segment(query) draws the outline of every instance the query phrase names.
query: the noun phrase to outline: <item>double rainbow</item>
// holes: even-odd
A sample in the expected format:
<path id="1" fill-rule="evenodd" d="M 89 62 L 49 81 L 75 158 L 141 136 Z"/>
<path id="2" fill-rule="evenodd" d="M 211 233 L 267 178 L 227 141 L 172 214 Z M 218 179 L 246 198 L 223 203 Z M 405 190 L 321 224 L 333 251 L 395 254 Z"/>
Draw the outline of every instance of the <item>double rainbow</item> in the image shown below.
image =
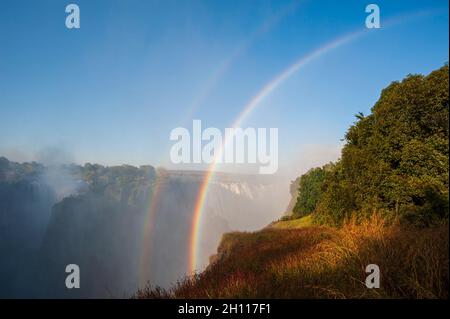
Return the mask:
<path id="1" fill-rule="evenodd" d="M 354 39 L 363 34 L 363 31 L 358 31 L 337 39 L 315 50 L 298 60 L 278 75 L 263 87 L 245 106 L 242 111 L 234 122 L 231 127 L 237 129 L 241 124 L 260 103 L 273 91 L 287 79 L 304 66 L 328 52 Z M 189 245 L 189 273 L 192 274 L 198 270 L 198 254 L 199 240 L 201 237 L 201 224 L 206 200 L 210 183 L 213 177 L 217 161 L 222 155 L 221 151 L 215 154 L 214 161 L 208 167 L 200 187 L 194 210 L 191 227 Z M 229 142 L 232 136 L 225 137 L 224 146 Z M 225 148 L 222 145 L 222 150 Z"/>
<path id="2" fill-rule="evenodd" d="M 330 52 L 344 45 L 349 43 L 370 32 L 370 29 L 363 28 L 336 38 L 320 47 L 303 56 L 276 76 L 263 87 L 245 106 L 232 125 L 231 128 L 237 128 L 265 98 L 285 81 L 295 73 L 313 61 Z M 214 175 L 215 168 L 218 160 L 222 155 L 221 151 L 215 154 L 213 162 L 208 167 L 201 184 L 194 209 L 191 226 L 189 244 L 188 273 L 193 274 L 199 270 L 199 242 L 201 237 L 202 227 L 202 217 L 204 213 L 204 208 L 210 184 Z M 438 11 L 420 11 L 386 20 L 383 24 L 383 28 L 392 26 L 435 13 Z M 227 136 L 223 144 L 226 145 L 233 136 Z"/>
<path id="3" fill-rule="evenodd" d="M 271 80 L 255 95 L 250 99 L 231 126 L 233 128 L 239 127 L 242 123 L 265 98 L 295 73 L 315 60 L 332 51 L 342 46 L 351 42 L 372 31 L 366 28 L 357 30 L 336 38 L 316 49 L 301 57 Z M 214 176 L 217 161 L 222 155 L 222 150 L 215 155 L 213 162 L 209 165 L 201 183 L 194 207 L 194 211 L 192 217 L 188 242 L 188 262 L 187 269 L 190 274 L 195 273 L 199 268 L 199 244 L 202 237 L 202 223 L 204 212 L 204 208 L 210 184 Z M 141 253 L 139 266 L 140 270 L 139 273 L 141 281 L 148 280 L 150 272 L 151 248 L 153 240 L 153 230 L 155 222 L 159 199 L 163 194 L 164 176 L 158 176 L 153 189 L 149 202 L 149 208 L 145 217 L 143 233 L 143 249 Z M 446 10 L 429 10 L 416 12 L 385 20 L 382 24 L 382 30 L 388 27 L 414 20 L 418 18 L 431 16 L 437 14 L 446 13 Z M 232 64 L 227 60 L 214 77 L 214 84 Z M 233 136 L 226 136 L 222 148 L 226 145 Z M 240 55 L 247 45 L 243 45 L 243 49 L 239 50 L 236 56 Z M 291 7 L 286 11 L 295 10 L 295 7 Z M 267 31 L 270 27 L 262 30 Z M 207 92 L 211 90 L 208 86 Z"/>

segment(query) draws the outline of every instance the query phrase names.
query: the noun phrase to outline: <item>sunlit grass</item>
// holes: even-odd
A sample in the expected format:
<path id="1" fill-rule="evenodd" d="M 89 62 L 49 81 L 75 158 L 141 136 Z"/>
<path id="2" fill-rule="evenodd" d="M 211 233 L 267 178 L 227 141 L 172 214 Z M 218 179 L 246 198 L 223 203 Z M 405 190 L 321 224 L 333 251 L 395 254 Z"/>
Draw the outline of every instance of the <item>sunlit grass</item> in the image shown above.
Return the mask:
<path id="1" fill-rule="evenodd" d="M 312 225 L 312 218 L 311 214 L 306 216 L 302 217 L 301 218 L 275 222 L 270 225 L 271 228 L 282 229 L 287 229 L 298 228 L 307 227 Z"/>
<path id="2" fill-rule="evenodd" d="M 203 273 L 184 279 L 167 292 L 148 287 L 138 292 L 135 297 L 142 298 L 448 298 L 449 278 L 448 225 L 424 229 L 403 228 L 399 225 L 387 225 L 383 219 L 375 215 L 370 219 L 358 224 L 354 221 L 350 221 L 340 229 L 314 226 L 297 228 L 269 228 L 253 233 L 229 233 L 224 236 L 218 250 L 218 255 L 213 262 Z M 365 269 L 368 264 L 378 264 L 381 272 L 381 287 L 377 289 L 368 289 L 365 285 Z"/>

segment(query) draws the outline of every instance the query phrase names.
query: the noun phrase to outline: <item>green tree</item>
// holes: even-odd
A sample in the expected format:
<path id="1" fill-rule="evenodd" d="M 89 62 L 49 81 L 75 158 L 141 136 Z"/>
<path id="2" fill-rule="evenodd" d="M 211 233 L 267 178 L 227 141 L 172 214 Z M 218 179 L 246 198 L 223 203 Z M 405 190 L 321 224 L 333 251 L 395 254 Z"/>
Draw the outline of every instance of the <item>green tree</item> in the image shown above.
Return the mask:
<path id="1" fill-rule="evenodd" d="M 296 217 L 301 217 L 310 214 L 315 210 L 317 203 L 318 203 L 323 192 L 323 187 L 326 175 L 326 173 L 330 166 L 325 166 L 322 168 L 314 168 L 308 171 L 308 172 L 301 176 L 299 180 L 298 195 L 296 203 L 293 209 L 293 215 Z"/>
<path id="2" fill-rule="evenodd" d="M 420 75 L 410 75 L 400 82 L 394 82 L 382 91 L 380 98 L 367 117 L 358 113 L 356 122 L 349 129 L 345 136 L 346 143 L 343 148 L 341 158 L 323 183 L 323 193 L 319 196 L 320 200 L 316 204 L 317 194 L 313 194 L 313 201 L 316 205 L 315 220 L 323 223 L 340 224 L 348 216 L 364 217 L 376 211 L 389 217 L 402 219 L 420 225 L 428 225 L 444 219 L 448 219 L 449 135 L 448 64 L 426 76 Z"/>

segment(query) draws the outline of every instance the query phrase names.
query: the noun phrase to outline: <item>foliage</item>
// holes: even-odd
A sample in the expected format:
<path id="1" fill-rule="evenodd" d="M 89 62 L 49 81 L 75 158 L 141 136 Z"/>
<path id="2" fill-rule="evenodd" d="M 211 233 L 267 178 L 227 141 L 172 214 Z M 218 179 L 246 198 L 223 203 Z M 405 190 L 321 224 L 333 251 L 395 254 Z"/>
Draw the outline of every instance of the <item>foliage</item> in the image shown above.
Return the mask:
<path id="1" fill-rule="evenodd" d="M 349 129 L 345 136 L 346 143 L 343 148 L 341 158 L 326 174 L 319 168 L 314 169 L 301 177 L 298 200 L 294 210 L 295 214 L 303 215 L 314 211 L 314 220 L 319 223 L 339 226 L 348 218 L 356 217 L 362 219 L 377 212 L 392 220 L 399 219 L 420 226 L 427 226 L 438 223 L 448 218 L 449 204 L 449 143 L 449 135 L 448 64 L 426 76 L 418 75 L 410 75 L 400 82 L 394 82 L 382 91 L 381 96 L 369 115 L 358 114 L 356 122 Z"/>
<path id="2" fill-rule="evenodd" d="M 332 168 L 332 164 L 328 164 L 321 168 L 315 168 L 311 169 L 306 173 L 300 177 L 298 189 L 298 195 L 296 203 L 293 209 L 293 215 L 296 217 L 302 217 L 311 214 L 315 210 L 318 203 L 323 193 L 323 188 L 327 172 Z"/>

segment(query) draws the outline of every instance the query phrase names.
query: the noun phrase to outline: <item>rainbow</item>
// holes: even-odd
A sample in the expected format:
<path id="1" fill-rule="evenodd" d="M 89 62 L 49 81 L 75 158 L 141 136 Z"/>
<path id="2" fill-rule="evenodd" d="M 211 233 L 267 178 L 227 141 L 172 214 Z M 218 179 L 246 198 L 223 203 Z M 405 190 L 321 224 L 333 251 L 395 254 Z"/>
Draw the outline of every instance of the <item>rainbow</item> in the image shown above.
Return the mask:
<path id="1" fill-rule="evenodd" d="M 349 43 L 370 32 L 370 29 L 364 28 L 349 33 L 334 39 L 324 45 L 301 57 L 271 80 L 246 104 L 241 112 L 236 119 L 231 127 L 237 128 L 265 98 L 285 81 L 295 73 L 313 61 L 330 52 L 344 45 Z M 194 274 L 198 269 L 198 251 L 199 241 L 201 237 L 202 219 L 205 203 L 207 197 L 209 186 L 214 175 L 215 168 L 217 161 L 221 156 L 223 152 L 219 151 L 215 156 L 213 162 L 209 165 L 199 189 L 197 198 L 194 209 L 190 230 L 188 262 L 188 274 Z M 415 19 L 442 11 L 431 10 L 433 11 L 422 11 L 396 17 L 386 20 L 382 26 L 384 28 Z M 223 144 L 226 145 L 232 136 L 227 136 Z"/>
<path id="2" fill-rule="evenodd" d="M 152 249 L 153 229 L 155 222 L 156 214 L 160 198 L 163 192 L 162 191 L 165 175 L 164 177 L 164 173 L 156 173 L 158 174 L 154 183 L 153 184 L 153 189 L 150 197 L 148 206 L 149 208 L 145 217 L 143 233 L 143 239 L 142 243 L 144 248 L 142 251 L 140 258 L 139 269 L 138 276 L 139 274 L 139 283 L 145 285 L 147 280 L 149 280 L 150 276 L 150 266 Z"/>
<path id="3" fill-rule="evenodd" d="M 232 125 L 233 128 L 239 127 L 241 123 L 245 120 L 258 104 L 262 102 L 265 98 L 288 78 L 304 66 L 328 52 L 354 39 L 363 34 L 364 30 L 359 30 L 339 38 L 315 50 L 298 60 L 278 75 L 268 83 L 248 102 Z M 200 187 L 198 196 L 194 208 L 194 212 L 191 227 L 189 245 L 189 273 L 193 274 L 197 270 L 198 256 L 198 248 L 201 231 L 201 224 L 204 207 L 208 192 L 208 187 L 213 177 L 217 160 L 222 154 L 222 152 L 218 152 L 213 161 L 208 167 Z M 224 145 L 231 139 L 229 135 L 225 140 Z"/>
<path id="4" fill-rule="evenodd" d="M 247 40 L 242 43 L 234 50 L 230 56 L 223 60 L 209 78 L 205 86 L 198 96 L 192 102 L 188 109 L 188 119 L 192 118 L 197 110 L 203 103 L 216 86 L 229 70 L 235 62 L 237 60 L 246 53 L 248 49 L 252 46 L 254 42 L 268 32 L 280 22 L 286 16 L 296 11 L 300 5 L 302 1 L 293 1 L 282 8 L 260 26 Z"/>
<path id="5" fill-rule="evenodd" d="M 342 45 L 362 34 L 362 30 L 337 39 L 301 58 L 274 78 L 273 80 L 268 83 L 247 103 L 231 127 L 235 128 L 239 126 L 244 120 L 255 108 L 261 102 L 274 90 L 288 78 L 302 67 L 329 51 Z M 199 237 L 200 239 L 202 216 L 205 202 L 207 197 L 209 185 L 213 177 L 217 159 L 221 157 L 222 152 L 218 152 L 213 161 L 208 167 L 200 187 L 194 210 L 191 227 L 189 245 L 189 273 L 194 273 L 197 269 Z M 229 135 L 224 142 L 225 145 L 230 139 Z"/>

